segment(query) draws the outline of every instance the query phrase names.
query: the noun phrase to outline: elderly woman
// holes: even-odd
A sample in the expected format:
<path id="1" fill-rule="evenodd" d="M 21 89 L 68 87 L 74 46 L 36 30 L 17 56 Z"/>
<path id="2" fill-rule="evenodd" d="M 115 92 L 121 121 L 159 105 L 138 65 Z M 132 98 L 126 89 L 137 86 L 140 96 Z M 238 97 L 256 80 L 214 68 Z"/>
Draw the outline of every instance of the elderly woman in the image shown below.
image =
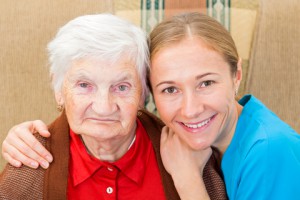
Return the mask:
<path id="1" fill-rule="evenodd" d="M 50 65 L 50 73 L 56 101 L 62 113 L 49 127 L 52 136 L 48 139 L 39 137 L 39 141 L 53 154 L 53 162 L 47 170 L 41 169 L 32 169 L 25 166 L 18 168 L 7 165 L 0 177 L 0 199 L 162 199 L 179 199 L 170 175 L 165 171 L 160 157 L 159 146 L 161 128 L 163 124 L 152 115 L 141 109 L 147 95 L 146 76 L 146 71 L 148 63 L 148 48 L 144 33 L 137 27 L 112 15 L 107 14 L 81 16 L 71 21 L 61 28 L 54 39 L 48 45 Z M 222 181 L 217 172 L 212 166 L 216 160 L 212 156 L 205 168 L 204 176 L 208 192 L 214 200 L 226 198 Z M 10 145 L 5 141 L 3 146 Z M 47 163 L 43 167 L 48 168 Z"/>

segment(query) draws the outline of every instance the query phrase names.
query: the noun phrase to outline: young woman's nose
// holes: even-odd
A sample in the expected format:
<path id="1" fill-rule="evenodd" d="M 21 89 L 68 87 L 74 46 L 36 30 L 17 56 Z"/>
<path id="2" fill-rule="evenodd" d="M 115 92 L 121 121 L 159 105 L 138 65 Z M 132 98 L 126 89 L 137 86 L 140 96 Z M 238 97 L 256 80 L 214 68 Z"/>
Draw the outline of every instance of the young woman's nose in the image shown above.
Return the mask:
<path id="1" fill-rule="evenodd" d="M 204 107 L 201 101 L 201 98 L 198 97 L 197 93 L 193 92 L 188 92 L 184 94 L 183 97 L 181 105 L 181 113 L 184 117 L 189 118 L 194 118 L 198 116 L 199 114 L 203 112 L 204 108 Z"/>

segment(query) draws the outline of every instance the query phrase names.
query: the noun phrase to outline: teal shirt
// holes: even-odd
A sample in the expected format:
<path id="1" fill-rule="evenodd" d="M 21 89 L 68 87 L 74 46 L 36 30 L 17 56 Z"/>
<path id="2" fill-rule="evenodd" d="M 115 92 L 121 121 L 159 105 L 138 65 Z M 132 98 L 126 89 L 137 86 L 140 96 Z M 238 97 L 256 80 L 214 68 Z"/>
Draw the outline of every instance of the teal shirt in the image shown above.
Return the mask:
<path id="1" fill-rule="evenodd" d="M 262 199 L 267 200 L 289 200 L 300 199 L 300 135 L 280 119 L 257 99 L 254 96 L 246 95 L 238 102 L 244 107 L 238 121 L 235 133 L 229 146 L 225 152 L 222 159 L 221 166 L 224 176 L 227 193 L 230 200 L 240 199 L 258 200 Z"/>

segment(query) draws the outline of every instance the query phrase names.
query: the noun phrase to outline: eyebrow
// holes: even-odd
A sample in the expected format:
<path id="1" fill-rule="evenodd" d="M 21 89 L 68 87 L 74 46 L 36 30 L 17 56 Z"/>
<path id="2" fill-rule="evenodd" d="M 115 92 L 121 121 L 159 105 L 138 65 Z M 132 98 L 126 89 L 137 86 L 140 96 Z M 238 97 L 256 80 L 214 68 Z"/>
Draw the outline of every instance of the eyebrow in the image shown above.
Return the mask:
<path id="1" fill-rule="evenodd" d="M 176 82 L 173 81 L 165 81 L 161 82 L 154 87 L 156 88 L 160 86 L 160 85 L 167 84 L 172 84 Z"/>
<path id="2" fill-rule="evenodd" d="M 198 80 L 206 76 L 210 75 L 214 75 L 217 73 L 213 73 L 209 72 L 207 73 L 206 73 L 196 76 L 196 78 L 194 79 Z M 176 82 L 174 81 L 165 81 L 161 82 L 154 87 L 156 88 L 160 86 L 160 85 L 167 84 L 173 84 Z"/>
<path id="3" fill-rule="evenodd" d="M 211 75 L 216 75 L 216 73 L 209 72 L 207 73 L 206 73 L 196 76 L 196 80 L 198 80 L 206 76 Z"/>
<path id="4" fill-rule="evenodd" d="M 133 78 L 132 74 L 125 72 L 124 72 L 120 74 L 115 77 L 114 81 L 119 82 L 121 82 L 127 80 L 132 80 Z"/>
<path id="5" fill-rule="evenodd" d="M 72 74 L 73 75 L 69 77 L 70 79 L 74 81 L 74 80 L 81 79 L 88 79 L 89 77 L 89 75 L 86 71 L 82 70 L 78 70 L 80 71 L 76 71 L 76 72 Z"/>
<path id="6" fill-rule="evenodd" d="M 82 69 L 79 70 L 74 72 L 74 75 L 78 77 L 84 77 L 89 76 L 89 74 L 86 70 Z"/>
<path id="7" fill-rule="evenodd" d="M 133 75 L 132 77 L 132 74 L 127 72 L 128 71 L 124 71 L 114 77 L 115 79 L 113 80 L 118 81 L 123 81 L 128 79 L 132 79 Z M 76 77 L 83 78 L 89 77 L 91 74 L 92 73 L 85 71 L 87 70 L 82 69 L 78 70 L 78 71 L 74 73 Z M 99 73 L 98 71 L 97 73 Z M 97 74 L 96 76 L 98 76 Z"/>

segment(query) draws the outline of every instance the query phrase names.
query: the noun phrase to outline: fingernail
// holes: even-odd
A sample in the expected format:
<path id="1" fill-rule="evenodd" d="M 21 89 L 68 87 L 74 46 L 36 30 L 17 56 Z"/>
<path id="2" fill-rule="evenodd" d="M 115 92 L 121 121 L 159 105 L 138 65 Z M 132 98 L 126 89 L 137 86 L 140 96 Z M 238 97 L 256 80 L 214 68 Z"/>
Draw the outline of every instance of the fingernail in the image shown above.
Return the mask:
<path id="1" fill-rule="evenodd" d="M 42 133 L 46 134 L 50 134 L 49 131 L 45 130 L 44 130 L 40 132 L 42 132 Z"/>
<path id="2" fill-rule="evenodd" d="M 30 165 L 31 166 L 34 168 L 37 168 L 39 164 L 36 162 L 31 162 Z"/>
<path id="3" fill-rule="evenodd" d="M 14 164 L 14 166 L 20 167 L 22 164 L 21 162 L 15 161 Z"/>
<path id="4" fill-rule="evenodd" d="M 47 154 L 46 159 L 50 164 L 53 160 L 52 156 L 48 155 Z"/>
<path id="5" fill-rule="evenodd" d="M 47 169 L 49 167 L 49 163 L 45 161 L 44 160 L 41 164 L 44 169 Z"/>

